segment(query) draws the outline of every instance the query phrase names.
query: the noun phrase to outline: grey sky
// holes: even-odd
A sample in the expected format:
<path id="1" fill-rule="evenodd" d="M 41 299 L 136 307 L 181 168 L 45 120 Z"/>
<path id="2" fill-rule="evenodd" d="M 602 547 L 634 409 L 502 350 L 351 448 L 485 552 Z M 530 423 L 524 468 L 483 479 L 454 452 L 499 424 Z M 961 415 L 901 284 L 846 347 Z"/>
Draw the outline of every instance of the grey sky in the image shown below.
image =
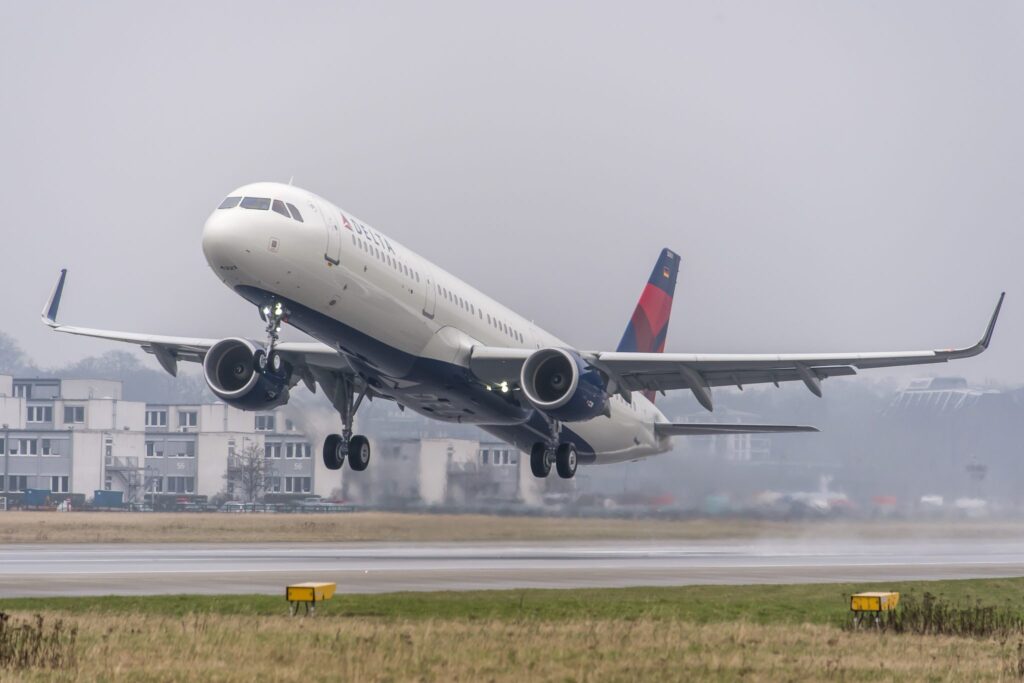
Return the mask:
<path id="1" fill-rule="evenodd" d="M 198 336 L 259 335 L 257 313 L 215 279 L 202 258 L 198 236 L 205 217 L 229 190 L 248 181 L 295 179 L 582 348 L 614 348 L 660 247 L 670 246 L 684 257 L 667 348 L 678 351 L 829 351 L 925 348 L 975 342 L 1001 288 L 1009 291 L 1006 310 L 991 353 L 948 370 L 979 379 L 1024 382 L 1020 220 L 1024 212 L 1024 4 L 939 2 L 819 3 L 293 3 L 3 3 L 0 8 L 0 180 L 5 199 L 2 225 L 4 328 L 45 366 L 114 348 L 112 344 L 55 336 L 37 318 L 60 266 L 71 269 L 62 318 L 78 324 Z"/>

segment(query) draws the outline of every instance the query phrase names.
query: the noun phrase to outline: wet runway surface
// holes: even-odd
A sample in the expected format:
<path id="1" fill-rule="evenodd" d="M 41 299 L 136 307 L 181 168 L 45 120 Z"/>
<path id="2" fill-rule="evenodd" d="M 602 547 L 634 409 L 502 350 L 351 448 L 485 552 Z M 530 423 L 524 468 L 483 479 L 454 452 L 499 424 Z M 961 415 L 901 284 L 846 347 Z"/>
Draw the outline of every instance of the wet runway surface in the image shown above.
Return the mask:
<path id="1" fill-rule="evenodd" d="M 335 581 L 340 592 L 545 588 L 866 581 L 1024 576 L 1024 542 L 1013 539 L 887 540 L 844 539 L 828 540 L 761 539 L 754 541 L 718 541 L 408 544 L 236 544 L 0 545 L 0 596 L 209 593 L 279 593 L 287 583 L 299 581 Z"/>

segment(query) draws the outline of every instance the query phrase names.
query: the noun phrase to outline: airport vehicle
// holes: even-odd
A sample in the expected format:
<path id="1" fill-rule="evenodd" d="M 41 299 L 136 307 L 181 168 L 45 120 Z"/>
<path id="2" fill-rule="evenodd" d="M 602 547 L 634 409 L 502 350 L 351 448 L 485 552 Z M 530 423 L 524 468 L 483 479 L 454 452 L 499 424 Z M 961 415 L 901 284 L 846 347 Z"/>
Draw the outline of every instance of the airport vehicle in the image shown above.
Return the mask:
<path id="1" fill-rule="evenodd" d="M 341 416 L 342 432 L 326 437 L 322 451 L 326 467 L 338 470 L 347 458 L 352 470 L 363 471 L 370 462 L 370 442 L 353 431 L 353 419 L 364 398 L 383 398 L 433 419 L 473 424 L 528 453 L 533 474 L 545 478 L 553 466 L 563 479 L 574 476 L 578 463 L 614 463 L 667 452 L 674 436 L 766 432 L 817 432 L 810 426 L 670 423 L 654 404 L 656 392 L 686 389 L 710 412 L 713 387 L 800 381 L 818 397 L 825 378 L 854 374 L 860 369 L 943 362 L 976 355 L 987 349 L 1002 302 L 1002 295 L 981 341 L 967 348 L 899 353 L 767 354 L 663 353 L 679 265 L 679 255 L 662 250 L 616 351 L 589 351 L 568 344 L 325 199 L 292 185 L 265 182 L 243 186 L 230 193 L 205 221 L 201 245 L 210 268 L 231 289 L 256 307 L 266 326 L 266 340 L 193 338 L 101 330 L 65 325 L 56 320 L 67 273 L 63 270 L 43 313 L 44 322 L 56 331 L 136 344 L 154 356 L 165 370 L 175 376 L 179 361 L 201 362 L 210 388 L 225 403 L 252 411 L 283 405 L 299 381 L 313 392 L 319 386 Z M 315 342 L 280 342 L 278 333 L 285 322 L 308 334 Z"/>

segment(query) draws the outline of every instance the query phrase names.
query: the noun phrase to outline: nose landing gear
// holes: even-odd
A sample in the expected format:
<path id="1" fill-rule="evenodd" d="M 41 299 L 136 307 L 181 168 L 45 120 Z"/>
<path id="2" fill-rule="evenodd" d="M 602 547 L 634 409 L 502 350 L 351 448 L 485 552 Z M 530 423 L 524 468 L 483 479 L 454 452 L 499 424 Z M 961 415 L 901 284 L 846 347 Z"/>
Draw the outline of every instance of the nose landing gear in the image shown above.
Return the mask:
<path id="1" fill-rule="evenodd" d="M 267 323 L 266 329 L 267 339 L 267 351 L 258 350 L 254 356 L 255 369 L 260 372 L 269 370 L 275 374 L 279 374 L 284 366 L 280 355 L 274 350 L 278 342 L 282 323 L 287 321 L 289 312 L 280 301 L 264 306 L 261 310 L 261 315 Z"/>

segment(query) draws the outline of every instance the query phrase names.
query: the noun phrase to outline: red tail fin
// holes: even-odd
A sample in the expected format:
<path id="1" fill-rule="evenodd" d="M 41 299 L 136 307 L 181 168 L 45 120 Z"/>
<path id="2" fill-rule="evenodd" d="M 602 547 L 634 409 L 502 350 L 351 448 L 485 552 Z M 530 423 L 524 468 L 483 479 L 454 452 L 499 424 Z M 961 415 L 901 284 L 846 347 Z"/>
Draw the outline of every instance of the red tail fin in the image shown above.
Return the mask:
<path id="1" fill-rule="evenodd" d="M 679 266 L 679 256 L 667 249 L 663 249 L 638 302 L 617 349 L 624 352 L 636 352 L 659 353 L 664 351 Z M 649 400 L 654 400 L 654 392 L 643 392 Z"/>

